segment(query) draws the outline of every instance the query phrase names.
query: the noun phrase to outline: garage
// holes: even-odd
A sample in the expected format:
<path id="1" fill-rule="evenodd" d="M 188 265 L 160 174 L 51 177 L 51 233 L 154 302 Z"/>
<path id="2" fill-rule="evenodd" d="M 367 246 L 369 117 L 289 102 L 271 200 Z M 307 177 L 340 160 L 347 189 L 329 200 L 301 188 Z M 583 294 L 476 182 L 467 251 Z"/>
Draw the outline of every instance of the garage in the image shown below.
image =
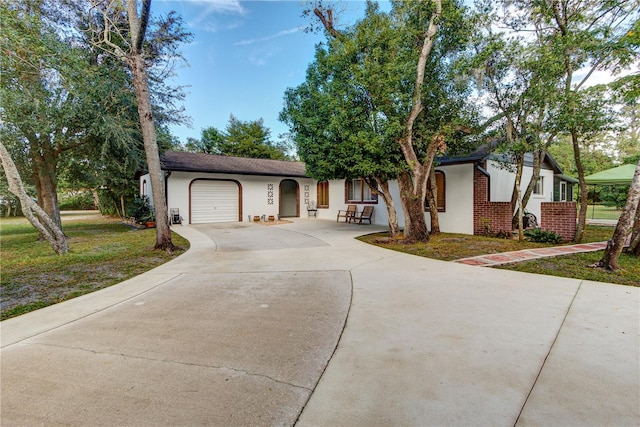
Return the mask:
<path id="1" fill-rule="evenodd" d="M 223 222 L 236 222 L 240 220 L 240 196 L 238 183 L 234 181 L 222 180 L 195 180 L 191 183 L 190 190 L 191 224 Z"/>

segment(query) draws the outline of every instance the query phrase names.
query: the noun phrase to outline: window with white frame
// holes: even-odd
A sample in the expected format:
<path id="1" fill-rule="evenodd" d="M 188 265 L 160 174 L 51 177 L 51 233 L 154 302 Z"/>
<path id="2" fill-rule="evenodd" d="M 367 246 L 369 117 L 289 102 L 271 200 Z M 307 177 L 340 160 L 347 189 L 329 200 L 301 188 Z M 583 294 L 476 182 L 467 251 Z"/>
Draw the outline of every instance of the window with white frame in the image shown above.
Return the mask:
<path id="1" fill-rule="evenodd" d="M 560 197 L 559 201 L 567 201 L 567 183 L 563 181 L 561 182 L 560 183 L 560 192 L 559 197 Z"/>
<path id="2" fill-rule="evenodd" d="M 536 183 L 535 188 L 534 186 L 533 194 L 538 195 L 543 195 L 544 193 L 544 178 L 545 177 L 541 176 Z"/>

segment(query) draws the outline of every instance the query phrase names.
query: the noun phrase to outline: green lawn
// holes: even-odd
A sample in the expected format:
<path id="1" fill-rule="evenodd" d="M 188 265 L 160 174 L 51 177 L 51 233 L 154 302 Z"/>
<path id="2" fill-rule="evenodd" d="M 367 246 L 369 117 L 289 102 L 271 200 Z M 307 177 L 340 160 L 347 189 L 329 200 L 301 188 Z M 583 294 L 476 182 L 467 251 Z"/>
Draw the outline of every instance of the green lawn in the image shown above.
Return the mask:
<path id="1" fill-rule="evenodd" d="M 360 237 L 360 240 L 386 248 L 425 257 L 447 261 L 492 253 L 498 253 L 538 247 L 548 247 L 554 245 L 479 236 L 445 233 L 432 237 L 428 243 L 406 244 L 399 241 L 388 240 L 387 233 L 379 233 Z M 602 251 L 539 259 L 525 262 L 499 266 L 496 268 L 596 281 L 635 286 L 640 286 L 640 259 L 623 253 L 619 260 L 622 270 L 615 272 L 610 272 L 599 269 L 590 268 L 589 265 L 596 263 L 602 256 Z M 586 226 L 583 243 L 605 241 L 612 237 L 614 228 L 601 226 Z"/>
<path id="2" fill-rule="evenodd" d="M 607 271 L 602 269 L 588 267 L 597 262 L 602 258 L 603 251 L 596 252 L 582 253 L 550 258 L 544 258 L 507 265 L 496 266 L 494 268 L 564 277 L 634 286 L 640 286 L 640 258 L 625 254 L 622 254 L 619 259 L 621 270 L 614 272 Z"/>
<path id="3" fill-rule="evenodd" d="M 608 207 L 601 205 L 588 205 L 587 214 L 587 219 L 593 219 L 618 220 L 622 212 L 614 207 Z"/>
<path id="4" fill-rule="evenodd" d="M 190 243 L 174 233 L 172 237 L 174 243 L 184 249 L 172 254 L 152 250 L 155 243 L 155 229 L 139 230 L 123 224 L 119 220 L 94 215 L 75 220 L 73 216 L 63 217 L 63 229 L 69 240 L 70 252 L 62 256 L 55 254 L 47 242 L 39 241 L 36 231 L 24 218 L 0 219 L 0 258 L 2 269 L 0 284 L 0 307 L 2 320 L 104 288 L 140 274 L 168 261 L 183 253 Z"/>

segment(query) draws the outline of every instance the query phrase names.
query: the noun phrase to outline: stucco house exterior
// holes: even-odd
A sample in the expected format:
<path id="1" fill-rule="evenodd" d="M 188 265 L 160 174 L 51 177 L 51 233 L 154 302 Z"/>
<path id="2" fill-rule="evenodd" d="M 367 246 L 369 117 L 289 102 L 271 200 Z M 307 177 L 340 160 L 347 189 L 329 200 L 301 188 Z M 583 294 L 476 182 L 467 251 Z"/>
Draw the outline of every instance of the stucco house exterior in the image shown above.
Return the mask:
<path id="1" fill-rule="evenodd" d="M 304 163 L 169 151 L 161 156 L 168 209 L 178 209 L 184 222 L 188 224 L 247 221 L 257 217 L 309 217 L 308 207 L 312 206 L 318 208 L 313 213 L 316 218 L 336 220 L 338 210 L 344 210 L 350 204 L 356 204 L 360 212 L 364 205 L 374 205 L 373 224 L 388 225 L 387 209 L 382 199 L 359 179 L 347 180 L 343 179 L 319 182 L 307 176 Z M 487 229 L 488 225 L 494 230 L 510 228 L 511 209 L 508 207 L 515 176 L 503 167 L 498 159 L 481 149 L 467 156 L 439 158 L 436 168 L 436 179 L 439 190 L 438 202 L 441 231 L 469 234 L 479 234 Z M 573 179 L 565 176 L 552 158 L 548 155 L 541 170 L 541 179 L 526 209 L 540 218 L 544 218 L 543 205 L 565 198 L 566 212 L 574 211 L 573 228 L 575 227 L 575 204 L 571 203 Z M 390 188 L 394 198 L 400 226 L 404 225 L 404 217 L 399 201 L 398 183 L 390 182 Z M 140 194 L 151 197 L 149 174 L 140 176 Z M 532 172 L 530 162 L 525 164 L 523 183 L 527 184 Z"/>

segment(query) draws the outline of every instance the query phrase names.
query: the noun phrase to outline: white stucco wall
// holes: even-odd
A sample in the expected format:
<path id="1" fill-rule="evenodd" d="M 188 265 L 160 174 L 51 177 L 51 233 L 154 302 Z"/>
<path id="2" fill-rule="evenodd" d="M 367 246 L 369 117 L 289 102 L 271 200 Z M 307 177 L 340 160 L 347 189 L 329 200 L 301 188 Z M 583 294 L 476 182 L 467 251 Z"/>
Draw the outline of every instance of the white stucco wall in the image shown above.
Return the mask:
<path id="1" fill-rule="evenodd" d="M 317 182 L 310 178 L 296 178 L 202 173 L 190 172 L 172 172 L 167 179 L 168 208 L 178 208 L 186 224 L 191 222 L 189 189 L 192 182 L 198 179 L 231 180 L 240 183 L 242 221 L 247 221 L 249 216 L 276 215 L 280 214 L 280 195 L 279 188 L 281 181 L 288 179 L 296 181 L 299 186 L 299 217 L 307 217 L 307 206 L 309 202 L 317 200 Z M 437 166 L 436 170 L 442 171 L 445 175 L 446 203 L 445 211 L 439 213 L 440 228 L 444 232 L 473 234 L 473 163 L 453 165 Z M 491 175 L 491 201 L 510 201 L 512 187 L 515 179 L 513 173 L 499 167 L 497 162 L 489 160 L 487 164 L 487 170 Z M 317 218 L 336 221 L 338 210 L 345 210 L 348 204 L 345 200 L 345 180 L 330 180 L 329 185 L 329 208 L 318 208 Z M 540 219 L 540 204 L 544 201 L 553 201 L 553 171 L 544 168 L 540 173 L 544 178 L 544 189 L 542 195 L 532 195 L 526 210 L 533 213 Z M 379 197 L 378 203 L 374 205 L 373 224 L 388 226 L 388 214 L 383 199 Z M 404 227 L 404 213 L 401 207 L 397 182 L 390 181 L 390 190 L 396 205 L 396 211 L 400 227 Z M 148 174 L 140 177 L 140 194 L 146 194 L 152 200 L 150 180 Z M 532 173 L 531 168 L 525 168 L 522 188 L 526 186 Z M 430 223 L 429 212 L 425 213 L 428 226 Z M 360 212 L 365 205 L 360 203 L 357 208 Z"/>
<path id="2" fill-rule="evenodd" d="M 440 166 L 436 167 L 436 171 L 442 171 L 445 176 L 445 212 L 439 212 L 438 217 L 441 231 L 444 232 L 468 234 L 473 234 L 473 164 L 461 164 L 455 165 Z M 430 214 L 427 212 L 426 216 L 428 226 L 430 223 Z"/>
<path id="3" fill-rule="evenodd" d="M 441 231 L 468 234 L 473 234 L 473 164 L 463 164 L 435 168 L 445 173 L 446 207 L 445 212 L 440 212 L 438 217 L 440 222 Z M 345 180 L 331 180 L 329 184 L 329 207 L 318 209 L 318 217 L 323 219 L 336 220 L 338 210 L 345 210 L 348 204 L 345 200 Z M 383 199 L 379 196 L 378 203 L 374 205 L 373 223 L 382 226 L 388 226 L 388 212 Z M 399 226 L 403 228 L 405 219 L 400 200 L 399 189 L 396 181 L 391 181 L 389 185 L 392 196 L 395 203 Z M 425 213 L 428 227 L 430 223 L 430 213 Z M 364 204 L 358 204 L 358 211 L 362 210 Z"/>
<path id="4" fill-rule="evenodd" d="M 490 187 L 490 195 L 491 201 L 502 202 L 510 202 L 515 178 L 515 174 L 507 169 L 501 168 L 499 163 L 488 159 L 487 164 L 487 172 L 491 174 Z M 525 210 L 534 214 L 539 220 L 541 216 L 541 202 L 553 202 L 553 171 L 549 169 L 541 169 L 540 176 L 543 177 L 543 195 L 532 194 Z M 520 188 L 523 193 L 525 191 L 531 178 L 533 172 L 531 167 L 524 166 Z"/>
<path id="5" fill-rule="evenodd" d="M 345 180 L 329 180 L 329 208 L 318 208 L 318 218 L 336 221 L 338 210 L 346 210 L 348 204 L 345 200 Z M 377 204 L 373 204 L 374 208 L 374 213 L 372 219 L 372 223 L 384 226 L 388 225 L 388 217 L 386 207 L 381 197 L 379 195 Z M 359 213 L 366 204 L 357 204 Z M 395 188 L 397 194 L 397 184 L 394 182 L 389 184 Z M 316 194 L 316 189 L 314 186 L 314 198 Z M 344 222 L 344 217 L 340 219 Z M 394 200 L 399 200 L 394 197 Z"/>
<path id="6" fill-rule="evenodd" d="M 279 186 L 281 181 L 286 179 L 296 181 L 299 186 L 300 201 L 299 202 L 300 216 L 307 217 L 306 205 L 308 200 L 316 200 L 316 188 L 315 181 L 309 178 L 298 178 L 219 174 L 188 172 L 172 172 L 167 179 L 167 195 L 168 209 L 178 208 L 186 224 L 191 222 L 189 189 L 192 182 L 198 179 L 237 181 L 240 185 L 242 221 L 247 221 L 249 215 L 253 216 L 272 215 L 279 215 Z M 147 183 L 149 182 L 148 175 L 140 178 L 141 192 L 142 194 L 142 184 L 146 178 Z"/>
<path id="7" fill-rule="evenodd" d="M 147 196 L 152 207 L 153 205 L 153 196 L 152 192 L 150 176 L 149 174 L 144 174 L 146 175 L 141 176 L 139 180 L 139 192 L 140 196 Z"/>

